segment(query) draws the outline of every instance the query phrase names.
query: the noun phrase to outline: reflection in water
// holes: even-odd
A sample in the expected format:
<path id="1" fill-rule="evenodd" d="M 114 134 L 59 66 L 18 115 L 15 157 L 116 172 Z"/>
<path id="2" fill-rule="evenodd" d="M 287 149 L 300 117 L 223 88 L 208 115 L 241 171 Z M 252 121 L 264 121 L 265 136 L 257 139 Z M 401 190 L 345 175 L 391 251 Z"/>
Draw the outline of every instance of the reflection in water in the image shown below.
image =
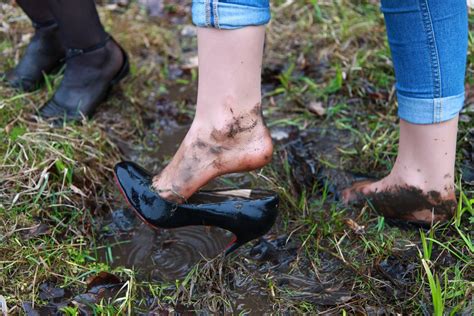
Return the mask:
<path id="1" fill-rule="evenodd" d="M 148 279 L 172 281 L 183 278 L 197 262 L 204 258 L 212 258 L 222 253 L 232 239 L 231 233 L 216 227 L 191 226 L 175 229 L 156 231 L 144 224 L 138 219 L 134 219 L 134 215 L 124 210 L 113 211 L 112 217 L 104 228 L 105 234 L 99 254 L 101 260 L 107 261 L 113 266 L 134 267 L 143 276 Z M 123 230 L 123 227 L 131 228 L 126 223 L 132 223 L 132 229 Z"/>

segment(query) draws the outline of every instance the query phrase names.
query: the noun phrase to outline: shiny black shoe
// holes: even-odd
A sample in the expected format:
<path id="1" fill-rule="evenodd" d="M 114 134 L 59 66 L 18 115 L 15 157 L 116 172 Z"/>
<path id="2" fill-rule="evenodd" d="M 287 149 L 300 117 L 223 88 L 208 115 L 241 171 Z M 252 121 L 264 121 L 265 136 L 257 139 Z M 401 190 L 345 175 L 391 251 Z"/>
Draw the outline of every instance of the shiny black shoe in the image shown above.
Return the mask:
<path id="1" fill-rule="evenodd" d="M 278 196 L 275 192 L 259 190 L 202 191 L 195 193 L 185 204 L 176 204 L 163 199 L 152 187 L 152 175 L 139 166 L 132 162 L 121 162 L 115 166 L 115 178 L 122 193 L 126 200 L 142 220 L 156 229 L 161 228 L 176 228 L 185 226 L 196 225 L 216 226 L 227 230 L 235 234 L 235 240 L 227 247 L 226 256 L 244 244 L 265 234 L 271 229 L 277 217 L 279 200 Z"/>
<path id="2" fill-rule="evenodd" d="M 30 42 L 17 66 L 5 74 L 5 80 L 9 86 L 22 91 L 30 92 L 40 88 L 44 81 L 44 75 L 53 73 L 55 70 L 59 70 L 64 63 L 64 59 L 66 52 L 59 38 L 58 25 L 53 21 L 40 25 L 34 23 L 35 33 Z"/>
<path id="3" fill-rule="evenodd" d="M 54 119 L 55 122 L 70 121 L 80 121 L 83 117 L 90 118 L 98 107 L 107 97 L 112 87 L 118 84 L 122 79 L 128 75 L 130 67 L 128 57 L 126 53 L 120 45 L 109 36 L 104 41 L 86 49 L 68 49 L 66 59 L 66 66 L 63 80 L 54 95 L 39 111 L 40 116 L 44 119 Z M 119 53 L 123 61 L 119 68 L 114 62 L 114 56 L 116 59 Z"/>

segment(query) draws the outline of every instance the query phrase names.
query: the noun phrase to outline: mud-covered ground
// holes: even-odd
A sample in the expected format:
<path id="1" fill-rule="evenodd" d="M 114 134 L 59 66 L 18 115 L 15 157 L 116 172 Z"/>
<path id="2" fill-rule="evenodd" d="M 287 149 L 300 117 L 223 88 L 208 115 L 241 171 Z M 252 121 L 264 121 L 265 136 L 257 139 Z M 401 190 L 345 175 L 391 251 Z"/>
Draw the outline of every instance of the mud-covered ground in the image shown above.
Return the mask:
<path id="1" fill-rule="evenodd" d="M 393 72 L 377 0 L 273 1 L 273 19 L 268 28 L 263 77 L 263 110 L 277 148 L 271 165 L 252 173 L 229 175 L 216 180 L 209 187 L 266 188 L 278 191 L 282 200 L 280 216 L 270 233 L 238 250 L 236 254 L 225 259 L 221 253 L 232 237 L 229 232 L 209 227 L 193 227 L 155 232 L 140 222 L 123 201 L 113 183 L 112 166 L 122 159 L 133 160 L 157 172 L 168 162 L 192 120 L 196 95 L 197 70 L 195 29 L 190 22 L 190 1 L 164 1 L 146 10 L 143 6 L 154 2 L 103 1 L 99 11 L 107 28 L 128 51 L 133 64 L 131 75 L 90 121 L 53 128 L 37 118 L 36 110 L 51 96 L 62 75 L 49 76 L 46 89 L 25 95 L 0 85 L 0 310 L 13 315 L 82 315 L 241 314 L 396 314 L 444 314 L 473 315 L 473 233 L 474 170 L 474 15 L 470 16 L 470 42 L 467 77 L 467 101 L 461 117 L 457 157 L 456 187 L 459 206 L 454 221 L 430 231 L 389 226 L 370 205 L 348 208 L 339 203 L 339 192 L 355 180 L 380 177 L 388 173 L 396 157 L 398 136 Z M 0 72 L 8 70 L 18 59 L 32 32 L 24 15 L 7 0 L 0 4 Z"/>

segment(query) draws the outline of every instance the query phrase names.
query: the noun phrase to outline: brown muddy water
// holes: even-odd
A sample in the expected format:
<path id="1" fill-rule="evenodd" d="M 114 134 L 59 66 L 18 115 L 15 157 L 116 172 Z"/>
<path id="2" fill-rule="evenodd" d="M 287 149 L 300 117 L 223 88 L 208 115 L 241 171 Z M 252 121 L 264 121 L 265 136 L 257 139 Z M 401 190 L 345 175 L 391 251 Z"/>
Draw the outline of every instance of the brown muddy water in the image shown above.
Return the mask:
<path id="1" fill-rule="evenodd" d="M 232 234 L 222 229 L 213 227 L 195 226 L 164 230 L 156 230 L 141 222 L 122 199 L 121 206 L 103 219 L 100 242 L 98 249 L 99 258 L 113 267 L 122 266 L 136 269 L 143 278 L 151 280 L 172 281 L 184 278 L 197 262 L 201 260 L 214 258 L 221 253 L 232 240 Z M 155 114 L 160 117 L 159 127 L 155 124 L 158 120 L 147 118 L 150 130 L 146 132 L 144 144 L 140 144 L 134 148 L 128 148 L 125 155 L 133 159 L 138 159 L 144 162 L 145 167 L 152 169 L 162 168 L 177 150 L 190 125 L 180 125 L 175 119 L 177 114 L 170 110 L 168 105 L 158 104 Z M 148 150 L 141 146 L 147 146 Z"/>
<path id="2" fill-rule="evenodd" d="M 132 268 L 137 272 L 137 279 L 155 282 L 163 281 L 172 283 L 176 280 L 183 279 L 198 262 L 212 259 L 222 254 L 233 238 L 233 234 L 225 230 L 216 227 L 192 226 L 175 229 L 164 229 L 156 230 L 143 223 L 128 206 L 125 201 L 121 201 L 120 206 L 99 221 L 102 222 L 96 250 L 99 261 L 106 263 L 113 267 L 123 267 Z M 180 125 L 176 120 L 175 114 L 171 114 L 167 105 L 158 105 L 157 113 L 161 114 L 159 125 L 154 123 L 149 119 L 149 130 L 144 140 L 145 145 L 141 144 L 134 146 L 120 146 L 123 142 L 118 141 L 119 148 L 125 148 L 124 155 L 141 162 L 145 167 L 158 172 L 174 154 L 187 132 L 189 125 Z M 248 279 L 241 275 L 236 275 L 237 279 L 242 278 L 240 282 L 236 280 L 236 287 L 234 291 L 234 310 L 239 311 L 250 310 L 257 313 L 263 313 L 270 309 L 271 303 L 267 295 L 261 292 L 258 287 L 248 285 Z M 220 187 L 233 188 L 249 188 L 251 180 L 248 174 L 231 174 L 221 179 L 212 181 L 204 188 L 209 189 Z M 258 244 L 251 255 L 265 260 L 273 256 L 277 256 L 275 246 L 262 240 L 262 245 Z M 184 308 L 183 313 L 188 312 Z"/>
<path id="3" fill-rule="evenodd" d="M 127 209 L 118 209 L 112 213 L 111 218 L 107 218 L 102 233 L 103 238 L 101 242 L 102 246 L 98 248 L 100 260 L 107 263 L 113 267 L 120 266 L 134 268 L 142 278 L 159 281 L 172 281 L 184 278 L 191 269 L 201 260 L 212 259 L 221 253 L 232 240 L 232 234 L 222 229 L 213 227 L 195 226 L 186 227 L 170 230 L 155 230 L 144 224 Z"/>

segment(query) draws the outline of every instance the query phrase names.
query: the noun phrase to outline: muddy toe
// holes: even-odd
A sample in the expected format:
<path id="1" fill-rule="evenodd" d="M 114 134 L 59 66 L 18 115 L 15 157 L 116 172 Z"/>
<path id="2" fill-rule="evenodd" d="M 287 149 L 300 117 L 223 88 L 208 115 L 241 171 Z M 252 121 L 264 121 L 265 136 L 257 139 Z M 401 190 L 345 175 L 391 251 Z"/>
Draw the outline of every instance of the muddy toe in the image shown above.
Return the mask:
<path id="1" fill-rule="evenodd" d="M 352 204 L 357 204 L 361 202 L 366 200 L 366 196 L 369 192 L 365 190 L 367 186 L 368 185 L 375 182 L 375 180 L 363 180 L 365 181 L 360 181 L 355 183 L 350 187 L 343 190 L 342 193 L 342 198 L 343 202 L 347 205 Z"/>

